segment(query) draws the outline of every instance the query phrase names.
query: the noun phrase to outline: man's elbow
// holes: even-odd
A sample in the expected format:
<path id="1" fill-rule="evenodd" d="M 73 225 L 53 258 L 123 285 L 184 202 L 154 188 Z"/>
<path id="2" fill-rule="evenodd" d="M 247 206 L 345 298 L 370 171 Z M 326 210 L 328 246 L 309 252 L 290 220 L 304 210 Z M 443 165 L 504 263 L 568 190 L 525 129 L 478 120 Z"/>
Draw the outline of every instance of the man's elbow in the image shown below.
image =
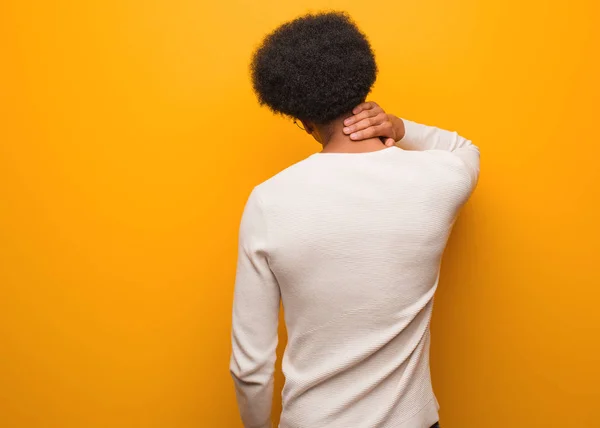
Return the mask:
<path id="1" fill-rule="evenodd" d="M 246 357 L 241 358 L 232 353 L 230 361 L 229 370 L 230 374 L 236 383 L 240 385 L 250 386 L 267 385 L 272 379 L 274 375 L 274 362 L 270 359 L 250 359 Z"/>

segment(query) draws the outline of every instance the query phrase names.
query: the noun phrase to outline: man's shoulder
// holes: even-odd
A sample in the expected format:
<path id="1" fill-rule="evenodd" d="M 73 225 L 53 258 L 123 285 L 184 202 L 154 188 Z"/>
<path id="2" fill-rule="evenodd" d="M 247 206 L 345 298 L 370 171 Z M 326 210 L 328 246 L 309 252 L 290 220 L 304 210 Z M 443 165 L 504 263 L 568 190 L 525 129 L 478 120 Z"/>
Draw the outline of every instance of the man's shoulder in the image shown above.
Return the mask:
<path id="1" fill-rule="evenodd" d="M 463 162 L 460 157 L 450 151 L 444 150 L 431 149 L 418 152 L 422 158 L 426 159 L 429 164 L 433 166 L 436 171 L 443 174 L 456 179 L 469 179 L 468 173 Z"/>
<path id="2" fill-rule="evenodd" d="M 288 188 L 295 183 L 300 183 L 304 181 L 307 173 L 307 169 L 311 169 L 312 157 L 308 156 L 290 165 L 274 175 L 255 186 L 256 193 L 265 194 L 269 194 L 269 193 L 285 191 L 286 187 Z"/>

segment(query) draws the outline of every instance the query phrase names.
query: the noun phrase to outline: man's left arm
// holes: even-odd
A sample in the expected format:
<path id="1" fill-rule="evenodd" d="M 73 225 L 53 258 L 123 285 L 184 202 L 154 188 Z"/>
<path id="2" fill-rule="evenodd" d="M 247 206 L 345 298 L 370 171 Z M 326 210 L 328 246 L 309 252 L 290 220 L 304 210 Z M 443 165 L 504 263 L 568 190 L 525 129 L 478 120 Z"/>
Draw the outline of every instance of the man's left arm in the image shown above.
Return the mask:
<path id="1" fill-rule="evenodd" d="M 278 340 L 278 323 L 280 299 L 280 290 L 276 279 L 268 264 L 267 251 L 267 226 L 260 198 L 255 188 L 248 198 L 241 220 L 239 234 L 238 257 L 234 293 L 232 317 L 230 372 L 234 381 L 237 401 L 243 423 L 246 428 L 271 428 L 271 409 L 273 396 L 274 370 Z"/>

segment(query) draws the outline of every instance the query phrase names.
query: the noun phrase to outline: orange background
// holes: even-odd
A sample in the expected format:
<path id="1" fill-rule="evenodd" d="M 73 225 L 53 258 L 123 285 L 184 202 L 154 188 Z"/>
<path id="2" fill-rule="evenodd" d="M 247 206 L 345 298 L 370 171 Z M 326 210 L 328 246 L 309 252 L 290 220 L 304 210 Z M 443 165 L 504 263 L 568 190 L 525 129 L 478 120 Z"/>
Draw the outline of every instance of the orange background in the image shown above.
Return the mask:
<path id="1" fill-rule="evenodd" d="M 0 10 L 0 426 L 8 428 L 145 428 L 240 427 L 229 368 L 230 322 L 239 218 L 251 187 L 320 148 L 294 124 L 259 107 L 250 86 L 247 67 L 254 47 L 269 30 L 309 10 L 346 9 L 371 40 L 381 70 L 371 98 L 396 115 L 454 130 L 472 139 L 483 150 L 480 186 L 460 217 L 447 251 L 433 320 L 432 373 L 444 428 L 598 427 L 600 369 L 599 178 L 599 5 L 595 0 L 543 1 L 432 0 L 395 2 L 325 1 L 294 3 L 267 1 L 208 2 L 185 0 L 36 1 L 2 0 Z"/>

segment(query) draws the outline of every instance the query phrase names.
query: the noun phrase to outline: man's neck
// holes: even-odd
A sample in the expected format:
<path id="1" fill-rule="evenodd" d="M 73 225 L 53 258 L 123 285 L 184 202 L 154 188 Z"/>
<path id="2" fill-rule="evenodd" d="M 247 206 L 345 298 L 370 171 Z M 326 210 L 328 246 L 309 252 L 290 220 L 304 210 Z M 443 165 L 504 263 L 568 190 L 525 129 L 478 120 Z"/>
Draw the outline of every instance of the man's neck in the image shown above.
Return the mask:
<path id="1" fill-rule="evenodd" d="M 346 134 L 342 131 L 344 126 L 343 121 L 346 117 L 342 117 L 327 126 L 327 129 L 320 130 L 320 134 L 324 141 L 322 153 L 333 152 L 342 152 L 353 153 L 370 152 L 386 148 L 383 142 L 377 137 L 370 138 L 362 140 L 352 140 L 349 135 Z"/>

